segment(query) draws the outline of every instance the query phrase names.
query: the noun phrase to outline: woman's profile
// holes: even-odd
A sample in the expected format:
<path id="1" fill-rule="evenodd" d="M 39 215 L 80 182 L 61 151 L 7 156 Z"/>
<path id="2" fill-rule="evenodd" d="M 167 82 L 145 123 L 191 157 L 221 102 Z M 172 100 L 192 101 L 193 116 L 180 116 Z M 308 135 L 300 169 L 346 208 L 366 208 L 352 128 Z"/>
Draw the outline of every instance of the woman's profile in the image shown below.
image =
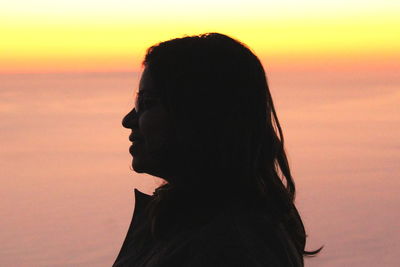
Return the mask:
<path id="1" fill-rule="evenodd" d="M 135 189 L 135 209 L 131 224 L 114 266 L 178 267 L 183 266 L 303 266 L 303 256 L 316 254 L 320 251 L 305 252 L 306 233 L 300 216 L 294 204 L 295 187 L 285 152 L 283 135 L 272 100 L 264 70 L 258 58 L 243 43 L 217 32 L 169 40 L 150 47 L 143 62 L 144 69 L 142 74 L 134 108 L 123 119 L 123 126 L 132 130 L 129 139 L 133 144 L 130 148 L 133 170 L 139 173 L 146 173 L 163 179 L 163 184 L 150 196 Z"/>

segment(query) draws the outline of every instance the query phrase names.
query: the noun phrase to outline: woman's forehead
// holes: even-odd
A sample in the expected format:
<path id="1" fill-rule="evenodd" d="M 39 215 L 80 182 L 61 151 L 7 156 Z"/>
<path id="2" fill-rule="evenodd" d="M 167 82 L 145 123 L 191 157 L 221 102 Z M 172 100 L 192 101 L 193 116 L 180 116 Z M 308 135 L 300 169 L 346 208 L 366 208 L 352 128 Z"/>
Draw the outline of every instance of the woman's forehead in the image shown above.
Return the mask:
<path id="1" fill-rule="evenodd" d="M 145 68 L 142 73 L 139 84 L 139 91 L 145 90 L 148 91 L 155 91 L 154 84 L 154 83 L 150 75 L 148 68 Z"/>

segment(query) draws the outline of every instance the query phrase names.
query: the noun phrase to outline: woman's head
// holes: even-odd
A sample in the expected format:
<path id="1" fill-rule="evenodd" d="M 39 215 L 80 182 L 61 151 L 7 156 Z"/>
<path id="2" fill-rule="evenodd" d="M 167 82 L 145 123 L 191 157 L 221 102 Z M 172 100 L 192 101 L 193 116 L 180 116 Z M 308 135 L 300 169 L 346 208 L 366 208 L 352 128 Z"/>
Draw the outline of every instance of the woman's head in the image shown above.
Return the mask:
<path id="1" fill-rule="evenodd" d="M 246 185 L 250 186 L 255 184 L 259 165 L 266 162 L 259 162 L 262 153 L 268 152 L 270 165 L 274 164 L 274 154 L 278 148 L 275 144 L 277 140 L 273 123 L 273 107 L 263 67 L 257 57 L 243 44 L 225 35 L 214 33 L 175 39 L 163 42 L 148 49 L 144 62 L 145 71 L 142 80 L 151 82 L 151 88 L 158 97 L 168 119 L 164 129 L 168 140 L 163 148 L 165 153 L 158 153 L 164 156 L 163 162 L 169 177 L 162 177 L 171 183 L 187 183 L 191 186 L 198 182 L 204 184 L 206 179 L 215 186 L 224 186 L 228 184 Z M 143 86 L 145 90 L 150 88 Z"/>

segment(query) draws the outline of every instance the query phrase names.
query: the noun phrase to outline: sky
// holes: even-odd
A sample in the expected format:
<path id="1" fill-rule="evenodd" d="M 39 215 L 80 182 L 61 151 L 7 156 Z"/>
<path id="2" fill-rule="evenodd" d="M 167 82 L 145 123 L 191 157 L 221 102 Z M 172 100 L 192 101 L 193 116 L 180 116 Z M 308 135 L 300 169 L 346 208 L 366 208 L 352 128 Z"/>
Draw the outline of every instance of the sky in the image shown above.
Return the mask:
<path id="1" fill-rule="evenodd" d="M 379 64 L 384 68 L 392 68 L 400 60 L 400 2 L 395 0 L 375 1 L 344 0 L 328 1 L 307 0 L 303 1 L 290 0 L 272 1 L 251 0 L 247 1 L 228 0 L 216 1 L 207 0 L 201 1 L 161 1 L 157 0 L 139 1 L 115 0 L 117 1 L 71 0 L 48 1 L 44 0 L 19 0 L 11 1 L 1 0 L 0 19 L 0 73 L 39 72 L 85 72 L 132 71 L 140 69 L 140 63 L 147 48 L 155 43 L 173 38 L 208 32 L 220 32 L 238 39 L 251 47 L 262 60 L 284 67 L 289 62 L 297 62 L 303 67 L 324 65 L 327 60 L 335 63 L 366 67 L 367 63 Z"/>

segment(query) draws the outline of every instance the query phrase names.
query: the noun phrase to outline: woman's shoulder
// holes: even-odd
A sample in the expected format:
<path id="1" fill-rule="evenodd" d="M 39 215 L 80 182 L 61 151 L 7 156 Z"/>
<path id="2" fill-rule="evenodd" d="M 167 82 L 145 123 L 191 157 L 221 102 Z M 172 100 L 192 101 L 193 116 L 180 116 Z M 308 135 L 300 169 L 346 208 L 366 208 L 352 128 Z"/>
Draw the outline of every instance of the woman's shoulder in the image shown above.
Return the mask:
<path id="1" fill-rule="evenodd" d="M 205 266 L 209 267 L 216 266 L 246 266 L 250 267 L 261 266 L 302 266 L 302 261 L 284 228 L 281 224 L 274 222 L 269 214 L 263 210 L 238 201 L 220 211 L 210 220 L 204 220 L 208 223 L 200 223 L 193 227 L 171 227 L 171 238 L 165 243 L 160 243 L 151 260 L 158 264 L 162 262 L 161 266 Z M 121 252 L 119 258 L 128 253 L 128 244 L 134 241 L 133 235 L 134 229 L 138 230 L 138 226 L 146 223 L 146 218 L 142 216 L 146 206 L 152 200 L 153 196 L 145 194 L 135 188 L 135 209 L 133 219 Z M 196 212 L 196 220 L 208 212 Z"/>
<path id="2" fill-rule="evenodd" d="M 209 262 L 209 265 L 197 265 L 200 266 L 302 266 L 302 260 L 284 227 L 279 223 L 275 222 L 265 211 L 241 205 L 233 206 L 222 213 L 203 229 L 198 234 L 195 241 L 198 251 L 196 262 Z M 231 263 L 223 265 L 221 263 Z"/>

